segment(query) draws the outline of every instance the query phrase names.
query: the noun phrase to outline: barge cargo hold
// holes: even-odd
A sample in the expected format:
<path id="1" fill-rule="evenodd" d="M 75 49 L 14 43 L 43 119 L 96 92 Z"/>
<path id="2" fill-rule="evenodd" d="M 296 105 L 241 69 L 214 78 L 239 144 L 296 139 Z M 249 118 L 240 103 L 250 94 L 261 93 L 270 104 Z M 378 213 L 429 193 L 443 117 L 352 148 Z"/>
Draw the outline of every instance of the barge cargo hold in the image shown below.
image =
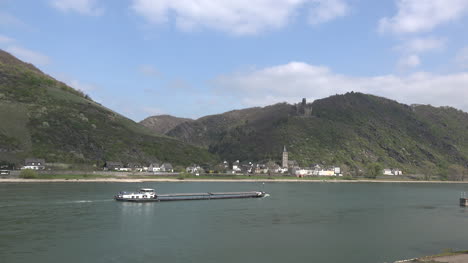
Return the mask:
<path id="1" fill-rule="evenodd" d="M 219 192 L 197 193 L 185 193 L 163 194 L 157 194 L 153 189 L 145 188 L 140 190 L 140 191 L 136 193 L 131 193 L 121 192 L 113 198 L 118 201 L 139 202 L 149 202 L 172 201 L 195 200 L 207 200 L 226 199 L 249 198 L 258 198 L 263 197 L 267 194 L 261 191 L 239 192 Z"/>

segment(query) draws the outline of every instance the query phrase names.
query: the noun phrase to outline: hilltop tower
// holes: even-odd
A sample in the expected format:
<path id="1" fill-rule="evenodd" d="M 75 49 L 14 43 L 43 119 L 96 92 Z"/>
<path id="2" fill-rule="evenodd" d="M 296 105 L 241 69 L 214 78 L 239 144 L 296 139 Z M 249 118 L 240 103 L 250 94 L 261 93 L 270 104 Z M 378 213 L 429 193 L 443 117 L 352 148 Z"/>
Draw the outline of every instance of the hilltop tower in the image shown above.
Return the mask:
<path id="1" fill-rule="evenodd" d="M 282 157 L 282 168 L 288 168 L 288 153 L 285 145 L 284 147 Z"/>

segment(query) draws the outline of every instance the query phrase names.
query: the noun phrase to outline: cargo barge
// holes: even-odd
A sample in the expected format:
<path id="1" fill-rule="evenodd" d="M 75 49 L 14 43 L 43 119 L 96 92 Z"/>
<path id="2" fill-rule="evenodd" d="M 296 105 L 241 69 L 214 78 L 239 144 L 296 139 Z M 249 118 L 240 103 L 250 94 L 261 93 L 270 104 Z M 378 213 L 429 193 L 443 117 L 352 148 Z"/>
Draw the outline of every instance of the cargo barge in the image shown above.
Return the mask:
<path id="1" fill-rule="evenodd" d="M 462 192 L 459 201 L 460 199 L 460 206 L 467 207 L 468 207 L 468 200 L 467 196 L 465 192 Z"/>
<path id="2" fill-rule="evenodd" d="M 195 200 L 207 200 L 226 199 L 249 198 L 257 198 L 264 197 L 267 193 L 260 191 L 238 192 L 218 192 L 196 193 L 185 193 L 163 194 L 157 194 L 155 190 L 150 188 L 143 188 L 136 192 L 121 192 L 113 197 L 116 201 L 139 202 L 149 202 L 172 201 Z"/>

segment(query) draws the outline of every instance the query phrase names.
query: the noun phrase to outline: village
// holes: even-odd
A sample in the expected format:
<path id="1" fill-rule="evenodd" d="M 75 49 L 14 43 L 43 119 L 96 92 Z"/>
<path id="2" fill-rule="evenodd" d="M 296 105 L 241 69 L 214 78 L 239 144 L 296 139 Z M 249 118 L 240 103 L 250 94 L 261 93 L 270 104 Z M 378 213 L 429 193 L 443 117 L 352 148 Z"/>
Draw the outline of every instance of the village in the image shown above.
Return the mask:
<path id="1" fill-rule="evenodd" d="M 297 162 L 293 160 L 289 160 L 289 155 L 285 145 L 282 154 L 282 162 L 279 164 L 273 161 L 261 162 L 242 161 L 237 160 L 231 163 L 227 161 L 214 165 L 205 165 L 193 164 L 187 167 L 180 167 L 174 168 L 172 164 L 167 162 L 153 162 L 146 165 L 135 163 L 126 163 L 118 161 L 106 161 L 101 169 L 105 172 L 115 172 L 138 173 L 167 175 L 185 173 L 197 176 L 209 174 L 216 175 L 233 175 L 237 174 L 246 175 L 270 175 L 304 177 L 329 177 L 333 176 L 338 177 L 346 176 L 339 166 L 329 166 L 318 164 L 313 164 L 307 167 L 300 167 Z M 28 169 L 38 171 L 50 171 L 54 169 L 47 167 L 45 159 L 33 158 L 27 158 L 20 170 Z M 382 170 L 382 175 L 393 175 L 398 176 L 403 174 L 400 169 L 390 168 L 386 168 Z M 0 167 L 0 174 L 9 174 L 8 170 Z"/>

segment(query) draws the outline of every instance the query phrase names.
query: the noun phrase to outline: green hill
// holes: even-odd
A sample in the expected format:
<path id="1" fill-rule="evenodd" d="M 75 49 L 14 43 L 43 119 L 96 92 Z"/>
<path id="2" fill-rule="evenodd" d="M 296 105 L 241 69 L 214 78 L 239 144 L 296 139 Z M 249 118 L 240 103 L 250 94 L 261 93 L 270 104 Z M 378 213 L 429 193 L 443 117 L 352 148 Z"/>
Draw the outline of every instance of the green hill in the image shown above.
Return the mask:
<path id="1" fill-rule="evenodd" d="M 205 147 L 211 152 L 231 161 L 236 160 L 247 160 L 256 161 L 269 159 L 279 161 L 284 144 L 288 148 L 290 157 L 304 167 L 317 163 L 331 165 L 340 165 L 357 170 L 362 169 L 370 163 L 378 162 L 387 167 L 397 167 L 413 172 L 422 171 L 428 167 L 435 167 L 439 170 L 446 170 L 451 164 L 460 167 L 468 165 L 468 113 L 447 107 L 437 108 L 425 105 L 417 106 L 410 106 L 380 97 L 358 93 L 349 93 L 314 101 L 310 104 L 303 103 L 294 105 L 278 104 L 262 108 L 253 108 L 205 117 L 192 122 L 181 124 L 167 133 L 186 142 Z"/>
<path id="2" fill-rule="evenodd" d="M 152 116 L 148 117 L 141 121 L 139 123 L 144 126 L 151 130 L 157 134 L 164 134 L 178 125 L 185 122 L 189 122 L 193 120 L 192 119 L 184 118 L 180 118 L 169 115 L 158 115 L 156 116 Z"/>
<path id="3" fill-rule="evenodd" d="M 0 50 L 0 161 L 15 163 L 20 163 L 27 157 L 45 158 L 49 162 L 79 163 L 90 164 L 101 164 L 106 160 L 147 163 L 156 160 L 173 162 L 173 164 L 208 163 L 215 160 L 215 156 L 198 147 L 183 143 L 178 140 L 164 136 L 155 135 L 145 127 L 106 108 L 95 102 L 86 95 L 62 83 L 43 73 L 32 65 L 22 62 L 6 52 Z"/>

